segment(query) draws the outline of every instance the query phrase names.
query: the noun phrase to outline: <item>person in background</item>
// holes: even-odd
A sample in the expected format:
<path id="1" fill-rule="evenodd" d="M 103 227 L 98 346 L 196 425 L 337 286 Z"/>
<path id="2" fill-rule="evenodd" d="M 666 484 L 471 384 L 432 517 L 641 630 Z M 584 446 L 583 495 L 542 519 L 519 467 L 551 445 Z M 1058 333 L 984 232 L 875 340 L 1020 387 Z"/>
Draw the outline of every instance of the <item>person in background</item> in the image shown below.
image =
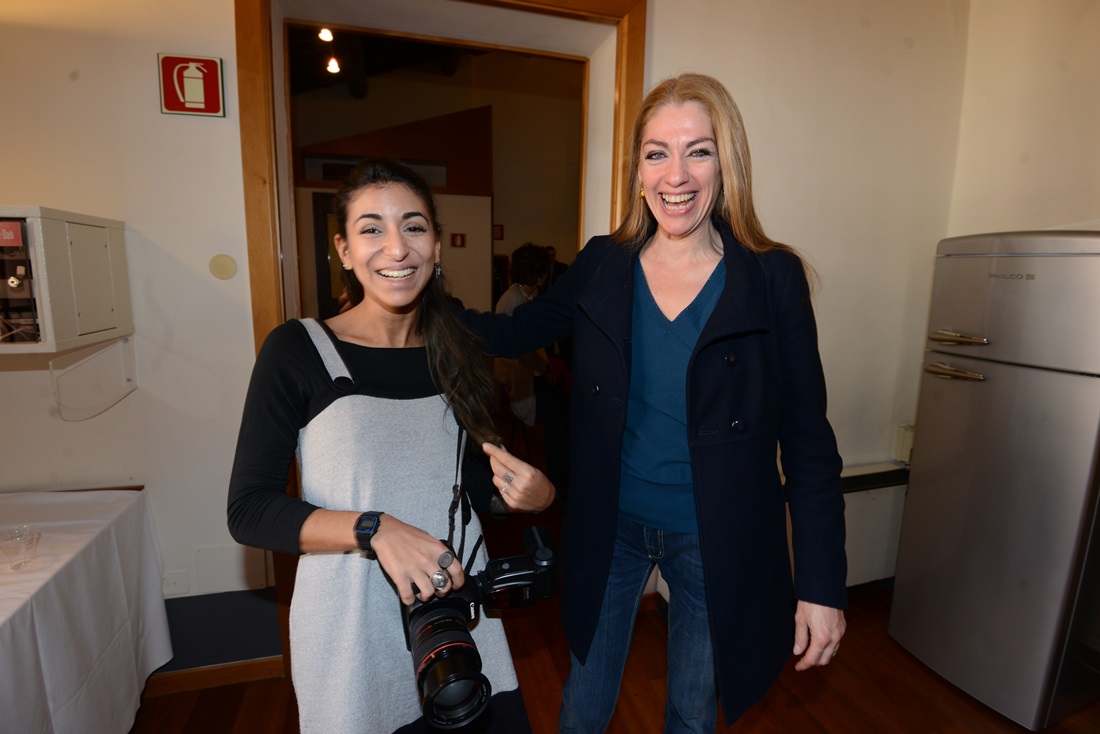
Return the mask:
<path id="1" fill-rule="evenodd" d="M 572 360 L 572 337 L 568 336 L 551 345 L 548 349 L 551 359 L 560 360 L 565 379 L 568 380 L 569 370 Z M 558 278 L 566 272 L 569 266 L 558 261 L 556 257 L 556 249 L 552 246 L 546 247 L 550 253 L 551 264 L 544 290 L 548 290 Z"/>
<path id="2" fill-rule="evenodd" d="M 558 501 L 565 502 L 568 479 L 568 398 L 562 387 L 563 365 L 560 360 L 551 360 L 545 349 L 540 348 L 514 359 L 500 357 L 494 360 L 494 370 L 508 397 L 512 414 L 528 427 L 541 423 L 547 473 L 556 490 Z M 538 296 L 545 284 L 551 263 L 549 248 L 528 242 L 514 250 L 511 257 L 511 284 L 496 304 L 495 313 L 510 314 L 518 306 Z"/>
<path id="3" fill-rule="evenodd" d="M 546 247 L 550 257 L 550 266 L 547 278 L 546 287 L 548 290 L 558 278 L 568 269 L 568 265 L 557 260 L 556 254 L 556 248 L 551 245 Z"/>
<path id="4" fill-rule="evenodd" d="M 539 348 L 516 359 L 500 358 L 494 360 L 494 367 L 497 378 L 502 383 L 513 414 L 527 426 L 533 426 L 536 421 L 536 398 L 534 384 L 534 377 L 546 375 L 550 369 L 549 357 L 544 349 Z M 530 300 L 538 295 L 549 273 L 550 259 L 547 248 L 528 242 L 517 248 L 511 255 L 510 277 L 512 282 L 496 303 L 495 313 L 511 314 L 515 307 Z"/>
<path id="5" fill-rule="evenodd" d="M 829 664 L 845 631 L 846 571 L 842 463 L 826 412 L 826 393 L 806 265 L 792 248 L 767 237 L 754 210 L 749 151 L 741 115 L 728 91 L 711 76 L 684 74 L 661 82 L 646 95 L 633 128 L 629 211 L 614 234 L 591 239 L 547 294 L 515 309 L 511 317 L 465 312 L 462 317 L 496 355 L 521 353 L 574 334 L 570 491 L 562 532 L 562 617 L 571 652 L 571 670 L 564 689 L 560 722 L 562 732 L 603 732 L 613 713 L 639 601 L 655 564 L 669 586 L 666 732 L 714 732 L 718 698 L 730 723 L 764 696 L 793 653 L 797 671 Z M 793 580 L 787 533 L 788 507 L 794 551 Z"/>
<path id="6" fill-rule="evenodd" d="M 444 596 L 466 583 L 466 568 L 482 569 L 488 557 L 483 546 L 473 559 L 481 524 L 466 508 L 541 511 L 553 502 L 554 488 L 542 473 L 498 446 L 491 415 L 498 388 L 474 338 L 453 317 L 441 275 L 439 226 L 433 194 L 418 173 L 387 159 L 367 159 L 355 167 L 337 194 L 335 244 L 351 306 L 325 322 L 291 320 L 270 332 L 258 356 L 247 394 L 228 494 L 228 526 L 238 543 L 299 555 L 290 619 L 292 672 L 303 734 L 429 731 L 419 700 L 416 672 L 406 643 L 400 606 Z M 482 617 L 471 631 L 494 695 L 478 723 L 496 732 L 530 731 L 501 620 Z M 302 499 L 285 494 L 289 467 L 298 454 Z"/>

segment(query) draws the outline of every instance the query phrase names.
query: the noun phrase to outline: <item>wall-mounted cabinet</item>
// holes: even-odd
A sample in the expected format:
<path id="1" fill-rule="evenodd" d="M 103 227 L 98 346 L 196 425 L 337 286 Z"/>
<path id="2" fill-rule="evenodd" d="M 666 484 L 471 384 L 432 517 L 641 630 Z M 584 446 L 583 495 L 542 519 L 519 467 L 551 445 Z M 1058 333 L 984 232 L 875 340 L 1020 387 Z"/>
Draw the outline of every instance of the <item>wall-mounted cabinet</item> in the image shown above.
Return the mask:
<path id="1" fill-rule="evenodd" d="M 123 222 L 39 207 L 0 205 L 0 355 L 20 353 L 54 353 L 130 335 L 134 332 L 126 259 Z"/>

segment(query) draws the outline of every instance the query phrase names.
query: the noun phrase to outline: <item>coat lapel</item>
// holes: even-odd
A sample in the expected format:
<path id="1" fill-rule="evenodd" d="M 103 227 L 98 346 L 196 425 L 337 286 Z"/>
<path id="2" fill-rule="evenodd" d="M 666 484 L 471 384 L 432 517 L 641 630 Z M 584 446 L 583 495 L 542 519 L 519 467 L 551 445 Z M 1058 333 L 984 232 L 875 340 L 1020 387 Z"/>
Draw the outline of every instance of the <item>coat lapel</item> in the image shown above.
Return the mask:
<path id="1" fill-rule="evenodd" d="M 763 263 L 757 255 L 743 247 L 736 239 L 727 225 L 719 222 L 718 229 L 723 241 L 726 276 L 725 286 L 712 314 L 702 330 L 697 348 L 730 334 L 769 330 L 770 326 L 767 304 L 766 281 Z M 638 252 L 610 243 L 608 254 L 599 265 L 578 302 L 579 308 L 617 345 L 628 344 L 631 338 L 634 279 L 634 265 Z"/>
<path id="2" fill-rule="evenodd" d="M 726 224 L 722 223 L 717 226 L 723 242 L 726 277 L 725 287 L 713 312 L 701 332 L 697 348 L 729 334 L 769 330 L 770 326 L 767 310 L 768 294 L 760 292 L 766 289 L 763 265 L 757 255 L 744 247 L 737 241 Z"/>
<path id="3" fill-rule="evenodd" d="M 600 264 L 578 302 L 579 308 L 586 313 L 596 326 L 607 334 L 615 345 L 629 344 L 632 326 L 633 264 L 637 255 L 635 251 L 612 244 L 610 253 Z"/>

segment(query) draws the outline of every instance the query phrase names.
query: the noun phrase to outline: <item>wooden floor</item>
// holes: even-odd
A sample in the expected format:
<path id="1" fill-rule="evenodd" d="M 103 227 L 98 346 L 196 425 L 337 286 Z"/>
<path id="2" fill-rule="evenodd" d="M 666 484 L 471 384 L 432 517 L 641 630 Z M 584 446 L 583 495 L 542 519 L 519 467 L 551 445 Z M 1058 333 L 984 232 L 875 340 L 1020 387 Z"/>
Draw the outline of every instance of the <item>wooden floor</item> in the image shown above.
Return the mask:
<path id="1" fill-rule="evenodd" d="M 873 583 L 849 589 L 848 629 L 839 656 L 827 667 L 796 674 L 791 661 L 764 700 L 728 729 L 720 718 L 716 731 L 749 734 L 1018 734 L 1028 732 L 941 679 L 892 640 L 887 633 L 891 593 L 888 585 Z M 287 679 L 275 679 L 144 699 L 130 734 L 297 734 L 297 709 L 291 684 Z M 559 700 L 570 660 L 554 598 L 531 608 L 506 612 L 505 625 L 534 734 L 557 732 Z M 655 734 L 662 731 L 665 691 L 667 627 L 654 595 L 638 616 L 616 713 L 608 731 L 612 734 Z M 560 514 L 553 508 L 539 516 L 514 516 L 502 521 L 484 521 L 486 542 L 495 557 L 521 553 L 521 527 L 536 521 L 547 524 L 556 539 L 560 529 Z M 1100 699 L 1047 730 L 1045 734 L 1100 734 Z M 538 453 L 540 440 L 537 433 L 531 437 L 532 453 Z"/>
<path id="2" fill-rule="evenodd" d="M 721 721 L 716 731 L 743 734 L 814 733 L 837 734 L 1021 734 L 1028 730 L 1007 720 L 939 678 L 886 635 L 891 593 L 887 585 L 877 583 L 851 588 L 848 630 L 839 656 L 826 668 L 797 673 L 790 664 L 765 699 L 729 729 Z M 296 734 L 297 712 L 291 684 L 283 678 L 144 699 L 131 734 Z M 556 732 L 562 685 L 568 671 L 568 653 L 553 600 L 528 609 L 510 611 L 505 622 L 521 686 L 535 734 Z M 616 715 L 608 731 L 614 734 L 645 734 L 661 732 L 663 722 L 666 626 L 659 607 L 651 604 L 639 614 Z M 1100 734 L 1100 704 L 1100 700 L 1045 731 L 1049 734 Z M 508 521 L 494 525 L 490 532 L 503 537 L 497 547 L 507 546 L 504 536 L 518 537 L 519 529 Z M 518 552 L 512 547 L 493 555 Z"/>

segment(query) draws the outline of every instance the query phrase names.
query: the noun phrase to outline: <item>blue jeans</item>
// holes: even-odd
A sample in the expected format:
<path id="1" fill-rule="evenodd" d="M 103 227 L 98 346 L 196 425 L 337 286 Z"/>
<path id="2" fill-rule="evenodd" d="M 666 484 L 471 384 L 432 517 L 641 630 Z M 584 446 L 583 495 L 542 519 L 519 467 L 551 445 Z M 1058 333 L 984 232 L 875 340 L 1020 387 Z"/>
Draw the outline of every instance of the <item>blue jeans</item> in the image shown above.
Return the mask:
<path id="1" fill-rule="evenodd" d="M 583 666 L 571 652 L 571 670 L 564 687 L 559 732 L 603 733 L 613 715 L 640 599 L 655 564 L 669 586 L 669 619 L 667 696 L 664 733 L 685 732 L 713 734 L 716 726 L 717 700 L 713 653 L 710 636 L 700 549 L 697 535 L 664 531 L 643 526 L 620 517 L 610 570 L 595 635 Z"/>

